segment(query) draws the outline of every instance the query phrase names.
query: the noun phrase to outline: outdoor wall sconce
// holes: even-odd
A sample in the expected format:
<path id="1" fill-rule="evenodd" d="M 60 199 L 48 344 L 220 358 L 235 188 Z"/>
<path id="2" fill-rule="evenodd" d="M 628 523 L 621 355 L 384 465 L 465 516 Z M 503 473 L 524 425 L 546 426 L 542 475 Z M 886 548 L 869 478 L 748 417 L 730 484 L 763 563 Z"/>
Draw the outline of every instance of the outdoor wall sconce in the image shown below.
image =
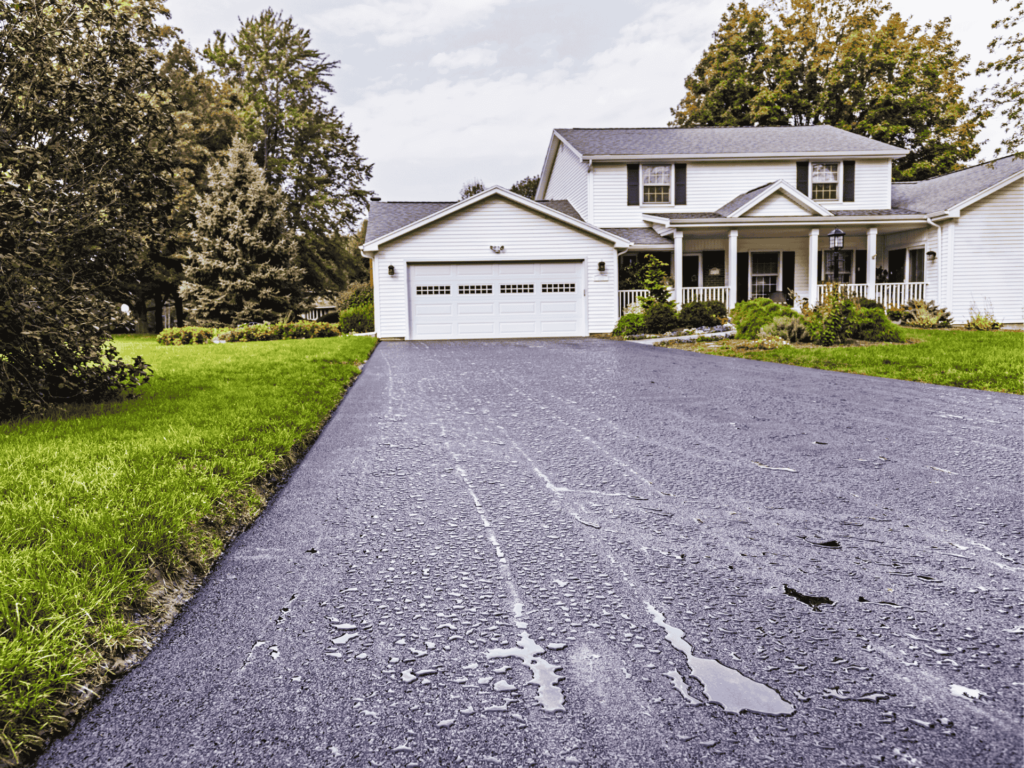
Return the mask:
<path id="1" fill-rule="evenodd" d="M 829 239 L 830 249 L 833 251 L 838 251 L 843 249 L 844 239 L 845 232 L 837 228 L 828 234 Z"/>
<path id="2" fill-rule="evenodd" d="M 490 250 L 496 254 L 504 253 L 505 248 L 503 245 L 499 246 L 494 246 L 490 246 Z"/>
<path id="3" fill-rule="evenodd" d="M 388 268 L 388 272 L 389 276 L 394 276 L 395 274 L 395 269 L 393 265 L 389 265 Z"/>
<path id="4" fill-rule="evenodd" d="M 598 263 L 598 271 L 602 273 L 604 273 L 606 268 L 604 260 Z"/>
<path id="5" fill-rule="evenodd" d="M 935 260 L 937 255 L 935 251 L 927 251 L 926 255 L 927 255 L 930 260 Z"/>

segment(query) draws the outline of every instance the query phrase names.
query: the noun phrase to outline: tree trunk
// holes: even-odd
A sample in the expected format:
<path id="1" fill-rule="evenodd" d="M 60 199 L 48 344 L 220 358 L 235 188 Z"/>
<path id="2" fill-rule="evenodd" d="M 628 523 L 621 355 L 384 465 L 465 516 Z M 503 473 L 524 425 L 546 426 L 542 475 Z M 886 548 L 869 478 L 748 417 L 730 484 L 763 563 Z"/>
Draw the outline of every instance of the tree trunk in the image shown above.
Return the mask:
<path id="1" fill-rule="evenodd" d="M 176 323 L 179 328 L 185 327 L 184 320 L 184 314 L 183 301 L 179 294 L 175 293 L 174 300 Z"/>
<path id="2" fill-rule="evenodd" d="M 163 309 L 164 299 L 163 295 L 159 293 L 155 293 L 153 297 L 154 301 L 154 307 L 153 311 L 154 315 L 154 320 L 152 325 L 154 333 L 159 333 L 164 329 L 163 314 Z"/>
<path id="3" fill-rule="evenodd" d="M 147 303 L 145 299 L 138 299 L 133 308 L 133 313 L 135 317 L 136 325 L 136 333 L 141 334 L 149 334 L 148 315 L 146 305 Z"/>

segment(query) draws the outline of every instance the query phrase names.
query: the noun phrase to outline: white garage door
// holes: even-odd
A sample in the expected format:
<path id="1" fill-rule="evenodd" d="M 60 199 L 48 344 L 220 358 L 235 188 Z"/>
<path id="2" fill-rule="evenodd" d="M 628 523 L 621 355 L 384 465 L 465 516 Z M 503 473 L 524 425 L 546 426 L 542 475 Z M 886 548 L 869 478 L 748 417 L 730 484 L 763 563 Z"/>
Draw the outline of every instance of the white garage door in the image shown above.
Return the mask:
<path id="1" fill-rule="evenodd" d="M 409 286 L 412 340 L 579 336 L 585 335 L 583 263 L 579 262 L 506 262 L 496 263 L 410 264 L 409 269 Z"/>

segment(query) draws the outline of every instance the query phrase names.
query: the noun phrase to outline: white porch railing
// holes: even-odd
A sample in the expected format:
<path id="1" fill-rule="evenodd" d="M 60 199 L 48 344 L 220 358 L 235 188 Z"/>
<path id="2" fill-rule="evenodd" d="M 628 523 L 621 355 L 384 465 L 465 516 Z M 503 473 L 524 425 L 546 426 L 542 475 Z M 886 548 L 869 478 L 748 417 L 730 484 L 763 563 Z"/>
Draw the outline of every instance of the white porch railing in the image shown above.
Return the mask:
<path id="1" fill-rule="evenodd" d="M 893 305 L 902 305 L 911 300 L 924 300 L 927 283 L 921 282 L 908 282 L 906 283 L 879 283 L 875 285 L 874 300 L 886 307 Z M 841 284 L 843 291 L 851 296 L 871 298 L 868 284 Z M 821 303 L 826 286 L 820 283 L 817 287 L 817 301 Z"/>
<path id="2" fill-rule="evenodd" d="M 927 283 L 923 282 L 907 282 L 905 283 L 880 283 L 875 285 L 875 300 L 886 307 L 893 305 L 902 305 L 911 300 L 924 300 Z"/>
<path id="3" fill-rule="evenodd" d="M 717 287 L 682 287 L 682 305 L 696 301 L 720 301 L 728 306 L 728 287 L 724 286 Z M 629 306 L 643 297 L 648 295 L 649 291 L 641 289 L 637 290 L 622 290 L 618 291 L 619 299 L 619 316 L 621 317 Z M 670 300 L 674 302 L 674 289 L 670 289 Z"/>
<path id="4" fill-rule="evenodd" d="M 720 286 L 716 287 L 682 287 L 681 304 L 685 304 L 697 301 L 718 301 L 727 304 L 728 292 L 728 286 Z"/>

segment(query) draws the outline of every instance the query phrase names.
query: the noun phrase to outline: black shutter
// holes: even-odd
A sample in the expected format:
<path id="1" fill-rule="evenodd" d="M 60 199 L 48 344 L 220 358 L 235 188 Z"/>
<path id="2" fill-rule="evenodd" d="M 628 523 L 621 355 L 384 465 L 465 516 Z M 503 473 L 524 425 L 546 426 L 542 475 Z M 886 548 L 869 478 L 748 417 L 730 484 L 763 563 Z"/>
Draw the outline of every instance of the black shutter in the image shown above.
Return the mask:
<path id="1" fill-rule="evenodd" d="M 795 252 L 783 252 L 782 259 L 781 291 L 795 290 Z"/>
<path id="2" fill-rule="evenodd" d="M 627 205 L 633 206 L 641 204 L 640 203 L 639 164 L 627 164 Z"/>
<path id="3" fill-rule="evenodd" d="M 855 269 L 853 282 L 859 284 L 866 284 L 867 253 L 866 250 L 857 250 L 855 256 Z"/>
<path id="4" fill-rule="evenodd" d="M 855 169 L 856 165 L 855 161 L 843 161 L 844 170 L 843 197 L 843 202 L 855 202 Z"/>
<path id="5" fill-rule="evenodd" d="M 802 193 L 809 196 L 809 163 L 805 161 L 796 163 L 797 169 L 797 189 Z"/>
<path id="6" fill-rule="evenodd" d="M 743 301 L 747 301 L 749 297 L 748 283 L 749 261 L 749 253 L 742 252 L 737 254 L 737 302 Z"/>
<path id="7" fill-rule="evenodd" d="M 675 190 L 674 205 L 685 205 L 687 201 L 686 196 L 686 164 L 675 164 Z"/>

